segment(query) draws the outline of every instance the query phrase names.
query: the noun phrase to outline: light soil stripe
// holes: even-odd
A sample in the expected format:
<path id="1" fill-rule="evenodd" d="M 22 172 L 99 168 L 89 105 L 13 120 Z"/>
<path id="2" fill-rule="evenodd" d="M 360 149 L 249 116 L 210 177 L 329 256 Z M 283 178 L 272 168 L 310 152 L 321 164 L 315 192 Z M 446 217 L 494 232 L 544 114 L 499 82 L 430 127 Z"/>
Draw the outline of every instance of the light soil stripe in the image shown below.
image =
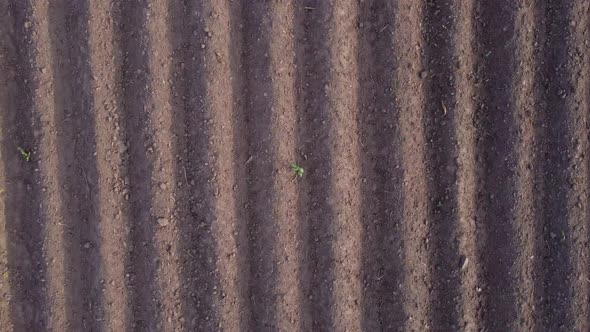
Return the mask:
<path id="1" fill-rule="evenodd" d="M 10 290 L 8 264 L 8 251 L 7 242 L 8 238 L 7 229 L 7 220 L 5 212 L 7 208 L 5 204 L 6 194 L 5 188 L 7 183 L 5 169 L 4 160 L 6 152 L 0 149 L 0 297 L 3 301 L 0 301 L 0 321 L 5 322 L 7 330 L 14 330 L 10 316 Z M 4 123 L 1 112 L 8 109 L 4 103 L 7 99 L 5 87 L 0 87 L 0 124 Z M 0 55 L 0 70 L 4 70 L 6 67 L 3 61 L 2 55 Z M 5 135 L 0 125 L 0 142 L 5 140 Z M 0 34 L 0 38 L 3 38 L 2 34 Z M 5 9 L 0 7 L 0 10 Z"/>
<path id="2" fill-rule="evenodd" d="M 216 32 L 212 36 L 206 50 L 206 79 L 208 83 L 206 102 L 212 115 L 210 131 L 212 137 L 209 143 L 210 149 L 214 151 L 215 189 L 217 197 L 214 207 L 216 220 L 211 224 L 216 243 L 218 261 L 216 262 L 220 280 L 220 286 L 223 296 L 215 298 L 219 312 L 220 330 L 231 331 L 245 330 L 248 326 L 249 310 L 244 310 L 247 299 L 242 296 L 243 290 L 243 285 L 239 279 L 238 259 L 242 259 L 237 247 L 238 235 L 238 217 L 236 207 L 235 176 L 234 167 L 242 167 L 234 164 L 234 124 L 232 111 L 235 92 L 231 89 L 232 83 L 232 74 L 230 68 L 230 62 L 231 38 L 229 29 L 230 25 L 230 11 L 229 4 L 225 1 L 212 1 L 205 5 L 208 15 L 206 19 L 206 25 L 210 30 Z M 214 91 L 227 91 L 227 94 L 215 94 Z"/>
<path id="3" fill-rule="evenodd" d="M 422 14 L 422 3 L 411 0 L 402 0 L 398 5 L 398 9 L 396 13 L 394 33 L 394 50 L 398 51 L 399 60 L 394 91 L 399 102 L 400 110 L 400 128 L 403 172 L 403 218 L 402 225 L 405 279 L 403 288 L 405 305 L 405 310 L 408 314 L 407 331 L 422 331 L 428 328 L 429 306 L 429 296 L 428 289 L 430 282 L 428 253 L 425 247 L 425 240 L 429 226 L 427 222 L 427 197 L 425 159 L 425 134 L 423 124 L 424 105 L 422 105 L 421 84 L 417 79 L 422 66 L 420 62 L 423 45 L 421 28 Z"/>
<path id="4" fill-rule="evenodd" d="M 518 129 L 516 145 L 517 159 L 515 229 L 520 250 L 516 261 L 519 271 L 518 282 L 517 311 L 519 318 L 517 325 L 524 330 L 534 330 L 535 322 L 534 301 L 535 297 L 534 270 L 535 239 L 537 236 L 535 220 L 535 204 L 533 199 L 535 195 L 534 180 L 535 175 L 533 169 L 534 162 L 535 128 L 535 77 L 535 67 L 530 65 L 537 63 L 534 52 L 534 46 L 536 38 L 534 24 L 538 18 L 531 0 L 523 0 L 520 4 L 516 19 L 517 46 L 516 57 L 516 62 L 524 65 L 518 65 L 514 84 L 515 114 L 515 122 Z"/>
<path id="5" fill-rule="evenodd" d="M 127 259 L 127 245 L 129 232 L 127 215 L 128 184 L 125 180 L 125 171 L 121 149 L 114 143 L 123 141 L 121 108 L 119 96 L 115 89 L 118 78 L 116 73 L 121 67 L 121 60 L 115 47 L 114 24 L 111 8 L 114 4 L 110 1 L 90 1 L 89 12 L 89 40 L 91 69 L 93 77 L 92 86 L 94 95 L 96 144 L 100 225 L 99 229 L 101 241 L 100 253 L 102 260 L 104 280 L 104 326 L 113 331 L 124 331 L 132 319 L 128 305 L 129 295 L 126 285 L 125 266 Z"/>
<path id="6" fill-rule="evenodd" d="M 272 28 L 270 49 L 273 96 L 274 100 L 272 121 L 273 125 L 273 140 L 276 145 L 274 167 L 277 171 L 274 182 L 276 197 L 274 209 L 274 213 L 277 219 L 277 239 L 274 250 L 278 269 L 277 294 L 281 299 L 277 304 L 277 325 L 280 330 L 295 331 L 302 326 L 301 318 L 303 295 L 298 285 L 302 267 L 301 246 L 300 240 L 301 236 L 297 218 L 298 182 L 289 168 L 289 164 L 297 161 L 295 142 L 296 138 L 296 115 L 294 89 L 294 51 L 294 29 L 293 25 L 294 9 L 290 2 L 272 2 Z"/>
<path id="7" fill-rule="evenodd" d="M 5 141 L 9 140 L 7 133 L 3 127 L 4 121 L 3 117 L 5 113 L 9 112 L 12 107 L 10 101 L 10 91 L 13 78 L 11 76 L 14 71 L 9 69 L 9 51 L 5 51 L 14 48 L 9 45 L 4 45 L 9 41 L 10 31 L 13 23 L 8 14 L 8 5 L 5 0 L 0 3 L 0 109 L 0 299 L 0 321 L 5 322 L 7 330 L 14 330 L 10 314 L 10 283 L 8 265 L 8 243 L 7 208 L 6 204 L 7 194 L 6 190 L 7 186 L 7 177 L 5 161 L 9 151 L 4 151 Z"/>
<path id="8" fill-rule="evenodd" d="M 156 280 L 162 302 L 162 322 L 164 330 L 177 331 L 182 329 L 179 317 L 173 316 L 184 311 L 175 308 L 175 304 L 180 302 L 180 290 L 181 285 L 179 272 L 180 268 L 177 255 L 181 254 L 178 226 L 179 221 L 174 216 L 177 182 L 175 171 L 177 167 L 174 156 L 175 148 L 173 137 L 173 120 L 170 90 L 171 59 L 172 55 L 169 42 L 168 11 L 169 6 L 166 0 L 160 0 L 152 3 L 148 8 L 147 27 L 150 38 L 149 67 L 151 91 L 151 101 L 145 109 L 149 114 L 149 133 L 153 138 L 153 159 L 151 215 L 160 221 L 155 227 L 159 227 L 154 233 L 155 246 L 160 263 Z M 167 255 L 167 246 L 172 254 Z"/>
<path id="9" fill-rule="evenodd" d="M 570 73 L 574 90 L 571 123 L 573 134 L 571 162 L 571 178 L 573 185 L 573 192 L 568 203 L 571 213 L 569 229 L 570 229 L 571 252 L 573 271 L 573 290 L 572 316 L 575 331 L 590 331 L 590 254 L 588 250 L 590 243 L 590 211 L 589 198 L 590 182 L 588 178 L 590 163 L 590 128 L 590 80 L 589 76 L 590 68 L 589 42 L 590 38 L 590 2 L 579 0 L 574 3 L 570 20 L 570 28 L 573 36 L 571 45 L 572 55 L 570 68 L 576 66 L 580 71 Z"/>
<path id="10" fill-rule="evenodd" d="M 67 226 L 63 224 L 64 209 L 60 194 L 61 189 L 56 174 L 59 174 L 57 142 L 55 119 L 56 109 L 55 110 L 53 85 L 54 73 L 52 64 L 48 23 L 48 11 L 49 1 L 33 1 L 31 22 L 33 26 L 32 46 L 35 51 L 33 61 L 38 71 L 34 77 L 37 85 L 33 97 L 33 128 L 40 128 L 39 136 L 35 138 L 39 145 L 34 148 L 38 151 L 35 157 L 39 164 L 42 186 L 45 190 L 42 194 L 42 214 L 45 220 L 45 234 L 43 244 L 43 253 L 46 258 L 47 270 L 47 303 L 49 310 L 48 330 L 64 331 L 68 323 L 66 314 L 65 255 L 63 244 L 63 234 Z"/>
<path id="11" fill-rule="evenodd" d="M 360 253 L 359 249 L 362 245 L 362 229 L 360 213 L 360 175 L 358 115 L 358 75 L 357 71 L 358 21 L 358 6 L 353 2 L 334 1 L 329 45 L 330 49 L 332 73 L 328 93 L 333 123 L 333 127 L 330 138 L 333 151 L 333 166 L 332 181 L 333 187 L 330 202 L 334 209 L 334 227 L 335 239 L 333 243 L 335 283 L 334 287 L 335 307 L 334 317 L 335 329 L 341 331 L 360 331 L 361 315 L 361 288 Z"/>
<path id="12" fill-rule="evenodd" d="M 474 70 L 474 34 L 472 30 L 474 9 L 472 2 L 464 2 L 460 0 L 455 0 L 454 7 L 459 10 L 454 43 L 456 48 L 455 53 L 460 62 L 455 78 L 457 88 L 456 111 L 454 119 L 457 142 L 458 167 L 457 174 L 457 196 L 459 224 L 459 249 L 465 260 L 461 282 L 461 297 L 460 314 L 465 322 L 465 331 L 478 331 L 477 310 L 480 305 L 477 299 L 476 289 L 480 272 L 480 266 L 477 258 L 475 214 L 476 208 L 475 202 L 476 192 L 475 154 L 476 136 L 473 122 L 475 107 L 472 74 Z"/>

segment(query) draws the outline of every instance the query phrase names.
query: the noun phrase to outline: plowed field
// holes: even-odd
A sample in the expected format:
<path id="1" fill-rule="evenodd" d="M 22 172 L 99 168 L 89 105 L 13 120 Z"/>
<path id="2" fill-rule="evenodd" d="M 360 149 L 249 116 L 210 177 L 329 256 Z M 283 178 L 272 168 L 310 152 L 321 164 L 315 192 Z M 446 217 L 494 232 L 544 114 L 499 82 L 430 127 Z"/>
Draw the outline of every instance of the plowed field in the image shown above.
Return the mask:
<path id="1" fill-rule="evenodd" d="M 590 331 L 590 2 L 586 0 L 302 0 L 0 0 L 0 330 L 10 331 Z M 305 169 L 300 178 L 290 167 L 293 162 Z"/>

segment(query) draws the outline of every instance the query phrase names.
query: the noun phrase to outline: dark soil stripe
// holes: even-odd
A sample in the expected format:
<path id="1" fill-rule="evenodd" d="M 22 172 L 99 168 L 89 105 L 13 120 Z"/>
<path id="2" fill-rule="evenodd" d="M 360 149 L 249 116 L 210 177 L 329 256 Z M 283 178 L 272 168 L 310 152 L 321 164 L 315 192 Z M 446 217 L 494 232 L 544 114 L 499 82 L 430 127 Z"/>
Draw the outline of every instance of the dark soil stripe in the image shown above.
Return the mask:
<path id="1" fill-rule="evenodd" d="M 513 327 L 516 310 L 516 301 L 515 297 L 517 268 L 515 261 L 517 250 L 515 246 L 513 215 L 515 192 L 515 153 L 513 144 L 515 137 L 513 85 L 515 68 L 515 5 L 513 1 L 479 1 L 476 8 L 475 32 L 478 41 L 477 52 L 477 72 L 479 80 L 479 102 L 475 116 L 478 139 L 477 150 L 478 181 L 477 216 L 476 224 L 480 225 L 481 230 L 478 235 L 479 252 L 482 268 L 481 292 L 485 299 L 480 313 L 483 326 L 487 329 L 509 330 Z"/>
<path id="2" fill-rule="evenodd" d="M 123 116 L 123 130 L 127 135 L 121 149 L 126 151 L 127 178 L 129 185 L 129 197 L 130 245 L 127 265 L 128 277 L 127 284 L 131 291 L 130 298 L 134 321 L 128 323 L 135 329 L 144 330 L 154 330 L 160 318 L 158 307 L 158 293 L 155 282 L 157 264 L 153 245 L 155 217 L 150 216 L 152 164 L 147 155 L 147 148 L 150 144 L 150 137 L 147 137 L 146 124 L 149 118 L 144 110 L 148 96 L 148 65 L 147 52 L 148 48 L 145 23 L 146 17 L 146 3 L 142 1 L 124 1 L 113 8 L 116 16 L 115 21 L 118 27 L 116 34 L 118 45 L 123 54 L 120 81 Z"/>
<path id="3" fill-rule="evenodd" d="M 363 293 L 362 309 L 362 328 L 368 331 L 402 329 L 405 322 L 405 316 L 401 286 L 404 275 L 402 237 L 400 233 L 400 225 L 403 216 L 400 207 L 403 203 L 402 194 L 402 177 L 398 120 L 399 107 L 393 93 L 396 61 L 391 55 L 393 49 L 392 34 L 395 5 L 379 1 L 373 1 L 361 7 L 360 19 L 359 71 L 359 101 L 361 137 L 361 154 L 363 183 L 362 188 L 363 196 L 361 212 L 364 228 L 364 234 L 362 251 Z"/>
<path id="4" fill-rule="evenodd" d="M 37 69 L 32 61 L 33 55 L 31 30 L 25 22 L 30 22 L 31 8 L 27 1 L 10 1 L 7 6 L 8 12 L 2 15 L 2 46 L 3 66 L 2 71 L 4 79 L 1 88 L 6 90 L 7 99 L 2 101 L 2 153 L 6 169 L 5 202 L 7 208 L 5 212 L 7 237 L 10 290 L 11 318 L 14 330 L 45 330 L 47 325 L 48 311 L 45 291 L 46 267 L 43 256 L 42 247 L 45 229 L 45 220 L 41 207 L 40 173 L 35 171 L 40 161 L 35 158 L 36 152 L 34 148 L 37 142 L 35 123 L 33 108 L 34 91 L 38 85 L 33 76 Z M 33 153 L 31 162 L 26 162 L 20 155 L 17 147 L 21 147 Z"/>
<path id="5" fill-rule="evenodd" d="M 243 279 L 249 281 L 247 294 L 250 308 L 249 330 L 262 330 L 276 327 L 276 296 L 275 292 L 277 277 L 273 253 L 276 231 L 275 219 L 273 215 L 273 179 L 274 175 L 273 166 L 274 157 L 272 143 L 272 82 L 270 78 L 270 4 L 261 2 L 241 1 L 238 6 L 232 8 L 232 46 L 236 55 L 232 70 L 236 76 L 234 80 L 234 90 L 236 94 L 235 123 L 236 179 L 242 188 L 242 194 L 236 203 L 245 205 L 243 211 L 247 237 L 247 250 L 240 253 L 248 256 L 247 265 L 240 267 Z"/>
<path id="6" fill-rule="evenodd" d="M 427 143 L 427 170 L 429 178 L 429 216 L 431 224 L 429 237 L 431 241 L 430 251 L 432 256 L 431 265 L 432 282 L 431 305 L 431 325 L 444 330 L 457 329 L 459 321 L 458 302 L 459 302 L 461 257 L 458 250 L 457 227 L 457 158 L 454 119 L 456 109 L 454 68 L 454 47 L 452 37 L 455 32 L 454 12 L 451 0 L 447 1 L 426 1 L 424 11 L 424 21 L 425 57 L 424 70 L 426 105 L 425 127 Z"/>
<path id="7" fill-rule="evenodd" d="M 572 233 L 568 227 L 568 218 L 571 217 L 568 208 L 568 197 L 572 186 L 569 172 L 570 152 L 568 148 L 571 137 L 569 129 L 572 83 L 569 76 L 568 64 L 569 36 L 569 1 L 549 1 L 541 6 L 544 16 L 544 46 L 543 59 L 539 66 L 541 72 L 540 77 L 543 92 L 539 107 L 542 111 L 536 129 L 540 148 L 536 166 L 542 194 L 538 195 L 542 229 L 542 246 L 538 246 L 541 257 L 540 263 L 543 275 L 542 296 L 539 300 L 542 312 L 543 329 L 554 330 L 572 330 L 574 318 L 569 316 L 572 297 L 572 270 L 570 253 L 571 237 Z"/>
<path id="8" fill-rule="evenodd" d="M 169 6 L 171 35 L 169 36 L 174 59 L 172 66 L 172 88 L 171 95 L 174 118 L 174 126 L 182 134 L 177 136 L 175 154 L 179 156 L 176 177 L 186 190 L 180 191 L 177 206 L 181 214 L 179 225 L 181 236 L 180 253 L 182 268 L 181 282 L 184 305 L 184 313 L 188 330 L 215 330 L 218 326 L 218 320 L 214 297 L 219 283 L 215 267 L 216 257 L 216 244 L 211 231 L 212 224 L 215 220 L 213 201 L 216 196 L 212 182 L 214 170 L 209 148 L 211 115 L 205 101 L 206 89 L 206 77 L 203 54 L 201 44 L 207 41 L 204 19 L 203 7 L 200 1 L 170 1 Z"/>
<path id="9" fill-rule="evenodd" d="M 90 82 L 91 72 L 88 61 L 87 10 L 87 3 L 82 1 L 69 5 L 63 2 L 57 2 L 49 6 L 49 26 L 54 78 L 55 121 L 58 133 L 57 144 L 57 156 L 59 160 L 59 182 L 65 190 L 61 192 L 66 214 L 63 221 L 67 228 L 63 235 L 65 262 L 66 316 L 71 328 L 75 330 L 98 330 L 101 326 L 102 295 L 101 290 L 101 260 L 98 250 L 101 244 L 97 229 L 98 222 L 97 209 L 97 177 L 96 160 L 93 153 L 95 145 L 95 126 L 92 114 L 93 104 L 92 90 Z"/>
<path id="10" fill-rule="evenodd" d="M 335 323 L 332 311 L 334 307 L 333 283 L 334 279 L 334 255 L 332 246 L 333 236 L 333 210 L 328 200 L 331 190 L 330 172 L 332 168 L 329 135 L 331 124 L 326 86 L 330 78 L 330 55 L 327 38 L 329 21 L 331 16 L 329 3 L 306 1 L 295 9 L 296 61 L 297 70 L 296 75 L 297 107 L 299 116 L 297 145 L 299 149 L 301 164 L 307 172 L 300 186 L 299 209 L 304 241 L 301 249 L 304 257 L 304 271 L 300 285 L 306 299 L 304 306 L 308 308 L 304 325 L 306 330 L 327 330 Z"/>

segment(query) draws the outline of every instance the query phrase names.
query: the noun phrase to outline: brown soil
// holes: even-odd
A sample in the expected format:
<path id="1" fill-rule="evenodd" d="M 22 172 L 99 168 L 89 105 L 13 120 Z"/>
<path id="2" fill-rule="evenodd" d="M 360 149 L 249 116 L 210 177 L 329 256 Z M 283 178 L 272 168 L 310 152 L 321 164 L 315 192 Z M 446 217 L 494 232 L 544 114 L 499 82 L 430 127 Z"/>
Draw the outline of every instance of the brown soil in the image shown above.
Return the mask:
<path id="1" fill-rule="evenodd" d="M 514 1 L 407 0 L 311 1 L 181 0 L 129 1 L 0 0 L 0 322 L 4 331 L 266 331 L 393 331 L 590 331 L 590 180 L 590 4 L 586 0 Z M 295 161 L 306 170 L 298 179 L 288 166 Z M 28 162 L 19 147 L 32 154 Z"/>

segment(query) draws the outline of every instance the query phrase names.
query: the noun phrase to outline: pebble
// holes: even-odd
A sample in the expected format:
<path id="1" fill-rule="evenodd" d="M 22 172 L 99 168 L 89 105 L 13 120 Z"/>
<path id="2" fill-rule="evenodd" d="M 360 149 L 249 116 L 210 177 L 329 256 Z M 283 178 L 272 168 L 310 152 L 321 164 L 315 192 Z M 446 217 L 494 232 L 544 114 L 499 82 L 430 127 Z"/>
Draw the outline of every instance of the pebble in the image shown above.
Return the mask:
<path id="1" fill-rule="evenodd" d="M 26 21 L 25 20 L 24 26 L 26 29 L 30 28 L 32 24 L 30 23 L 32 22 Z"/>
<path id="2" fill-rule="evenodd" d="M 91 242 L 88 241 L 84 243 L 83 246 L 85 249 L 90 249 L 92 245 Z"/>
<path id="3" fill-rule="evenodd" d="M 124 153 L 127 151 L 127 147 L 123 141 L 117 141 L 117 147 L 119 151 L 119 153 L 123 154 Z"/>
<path id="4" fill-rule="evenodd" d="M 467 268 L 469 261 L 469 259 L 467 257 L 463 256 L 462 259 L 461 267 L 461 271 L 463 271 Z"/>
<path id="5" fill-rule="evenodd" d="M 168 218 L 158 218 L 157 221 L 160 226 L 164 227 L 170 224 L 170 222 Z"/>

